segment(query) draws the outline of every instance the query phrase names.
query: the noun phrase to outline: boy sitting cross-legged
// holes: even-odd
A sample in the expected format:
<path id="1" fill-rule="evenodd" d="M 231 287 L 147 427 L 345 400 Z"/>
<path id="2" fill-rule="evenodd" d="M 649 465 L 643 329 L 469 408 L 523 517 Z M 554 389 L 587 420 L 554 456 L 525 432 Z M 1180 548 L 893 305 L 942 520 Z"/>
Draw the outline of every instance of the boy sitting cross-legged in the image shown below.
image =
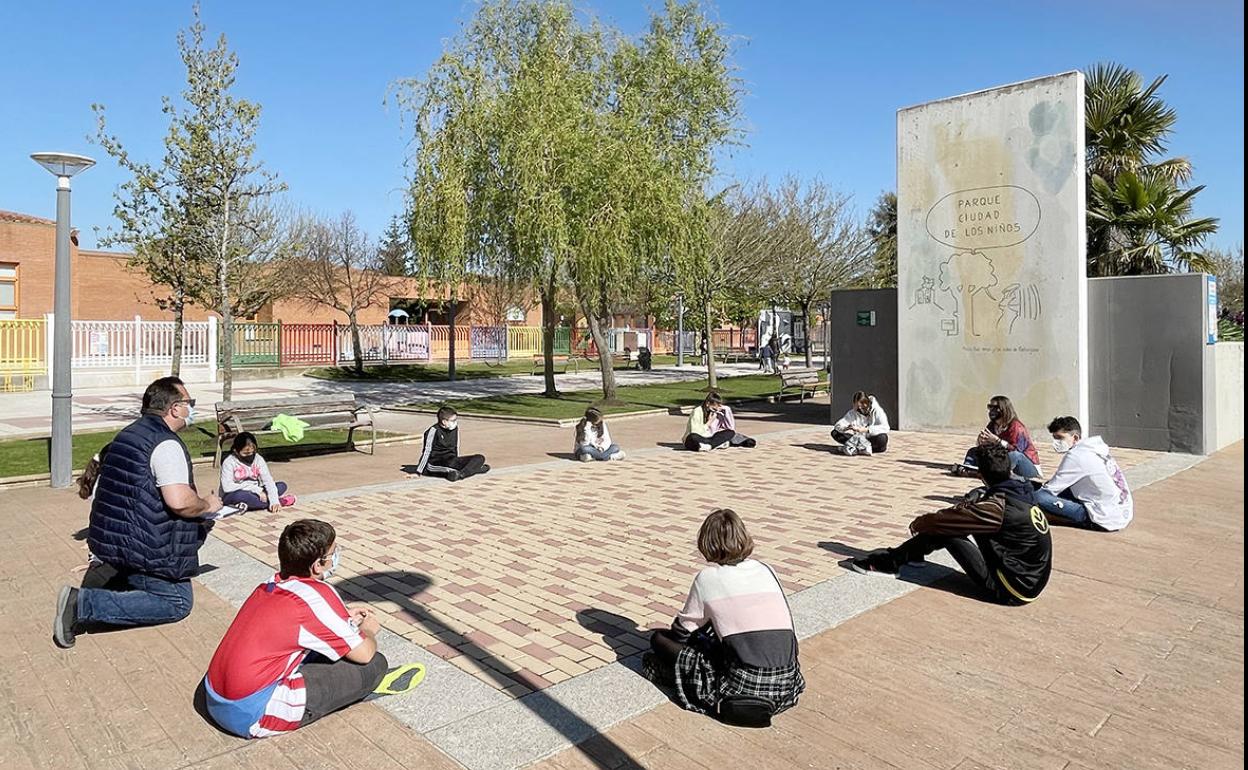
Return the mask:
<path id="1" fill-rule="evenodd" d="M 454 482 L 475 475 L 487 473 L 490 469 L 483 455 L 478 454 L 459 456 L 458 414 L 456 410 L 449 406 L 443 406 L 437 412 L 437 421 L 424 432 L 422 453 L 417 465 L 417 472 L 421 475 L 442 477 Z"/>
<path id="2" fill-rule="evenodd" d="M 222 729 L 243 737 L 264 737 L 292 731 L 364 698 L 376 688 L 387 671 L 387 659 L 377 651 L 378 622 L 369 609 L 347 609 L 336 590 L 326 582 L 338 565 L 340 553 L 333 526 L 321 521 L 305 519 L 286 525 L 279 542 L 280 571 L 256 588 L 241 608 L 216 650 L 204 680 L 207 712 Z"/>

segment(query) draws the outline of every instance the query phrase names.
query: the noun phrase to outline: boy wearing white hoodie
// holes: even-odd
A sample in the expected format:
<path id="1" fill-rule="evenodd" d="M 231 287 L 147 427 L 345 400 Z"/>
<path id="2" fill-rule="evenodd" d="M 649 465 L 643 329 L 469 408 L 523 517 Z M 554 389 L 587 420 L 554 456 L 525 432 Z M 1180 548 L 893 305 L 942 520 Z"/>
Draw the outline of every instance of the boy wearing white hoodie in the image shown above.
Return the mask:
<path id="1" fill-rule="evenodd" d="M 1052 478 L 1034 496 L 1035 502 L 1054 523 L 1067 523 L 1084 528 L 1116 531 L 1125 528 L 1133 518 L 1133 502 L 1131 493 L 1121 469 L 1110 455 L 1108 444 L 1099 436 L 1082 438 L 1080 422 L 1072 416 L 1055 418 L 1047 427 L 1053 438 L 1053 449 L 1063 457 Z"/>

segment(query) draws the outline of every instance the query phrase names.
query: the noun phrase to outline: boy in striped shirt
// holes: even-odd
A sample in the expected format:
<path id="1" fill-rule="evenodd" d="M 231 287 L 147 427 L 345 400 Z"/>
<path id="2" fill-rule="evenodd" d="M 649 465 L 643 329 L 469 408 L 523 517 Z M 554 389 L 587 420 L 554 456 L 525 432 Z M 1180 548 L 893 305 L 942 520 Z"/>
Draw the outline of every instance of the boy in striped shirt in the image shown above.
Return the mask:
<path id="1" fill-rule="evenodd" d="M 334 588 L 326 582 L 338 565 L 340 553 L 334 528 L 326 522 L 307 519 L 293 522 L 284 529 L 279 542 L 280 571 L 256 589 L 244 603 L 213 656 L 204 680 L 207 712 L 226 731 L 244 737 L 265 737 L 292 731 L 364 698 L 378 686 L 389 665 L 375 643 L 380 624 L 368 609 L 348 610 Z"/>

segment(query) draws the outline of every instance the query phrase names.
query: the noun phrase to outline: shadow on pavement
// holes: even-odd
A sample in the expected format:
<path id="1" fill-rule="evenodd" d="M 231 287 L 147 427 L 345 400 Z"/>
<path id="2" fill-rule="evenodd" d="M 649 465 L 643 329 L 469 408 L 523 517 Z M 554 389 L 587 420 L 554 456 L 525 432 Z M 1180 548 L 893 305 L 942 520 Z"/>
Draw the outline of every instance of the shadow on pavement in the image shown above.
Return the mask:
<path id="1" fill-rule="evenodd" d="M 933 562 L 928 561 L 920 563 L 906 564 L 895 577 L 884 573 L 859 576 L 865 579 L 884 579 L 889 577 L 916 585 L 946 592 L 954 595 L 987 603 L 995 603 L 961 571 Z M 837 541 L 824 541 L 818 543 L 819 547 L 836 555 L 846 557 L 838 563 L 844 570 L 851 571 L 850 562 L 855 559 L 867 556 L 872 552 Z"/>
<path id="2" fill-rule="evenodd" d="M 600 635 L 605 643 L 616 653 L 617 660 L 636 673 L 640 671 L 640 661 L 641 653 L 636 651 L 636 646 L 621 638 L 622 634 L 631 633 L 644 637 L 648 637 L 650 629 L 641 628 L 633 620 L 613 612 L 596 608 L 576 612 L 576 619 L 586 630 Z"/>
<path id="3" fill-rule="evenodd" d="M 415 600 L 433 582 L 429 576 L 415 572 L 398 570 L 366 573 L 334 583 L 345 593 L 358 601 L 369 601 L 357 590 L 368 585 L 365 581 L 391 587 L 386 598 L 398 604 L 409 622 L 417 624 L 444 643 L 475 660 L 499 689 L 527 681 L 539 685 L 510 664 L 502 660 Z M 542 689 L 536 689 L 531 693 L 516 700 L 574 745 L 587 761 L 604 770 L 643 770 L 641 766 L 621 747 L 609 739 L 577 714 L 545 693 Z M 367 591 L 376 594 L 376 590 L 368 586 Z M 590 748 L 579 745 L 591 741 Z M 402 586 L 402 590 L 396 590 L 395 585 Z"/>

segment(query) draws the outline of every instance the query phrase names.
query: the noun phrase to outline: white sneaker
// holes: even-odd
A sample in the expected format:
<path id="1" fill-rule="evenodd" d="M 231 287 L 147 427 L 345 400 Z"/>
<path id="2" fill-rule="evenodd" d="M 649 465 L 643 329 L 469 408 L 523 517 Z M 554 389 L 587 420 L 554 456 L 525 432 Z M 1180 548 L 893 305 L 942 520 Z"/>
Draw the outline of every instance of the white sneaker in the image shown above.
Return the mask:
<path id="1" fill-rule="evenodd" d="M 578 458 L 582 462 L 590 462 L 594 459 L 587 453 L 581 453 Z"/>
<path id="2" fill-rule="evenodd" d="M 697 451 L 700 452 L 707 452 L 712 450 L 712 447 L 708 444 L 703 443 L 699 443 Z"/>
<path id="3" fill-rule="evenodd" d="M 613 454 L 608 457 L 608 460 L 613 461 L 617 461 L 624 460 L 626 456 L 625 452 L 623 450 L 619 450 Z"/>

